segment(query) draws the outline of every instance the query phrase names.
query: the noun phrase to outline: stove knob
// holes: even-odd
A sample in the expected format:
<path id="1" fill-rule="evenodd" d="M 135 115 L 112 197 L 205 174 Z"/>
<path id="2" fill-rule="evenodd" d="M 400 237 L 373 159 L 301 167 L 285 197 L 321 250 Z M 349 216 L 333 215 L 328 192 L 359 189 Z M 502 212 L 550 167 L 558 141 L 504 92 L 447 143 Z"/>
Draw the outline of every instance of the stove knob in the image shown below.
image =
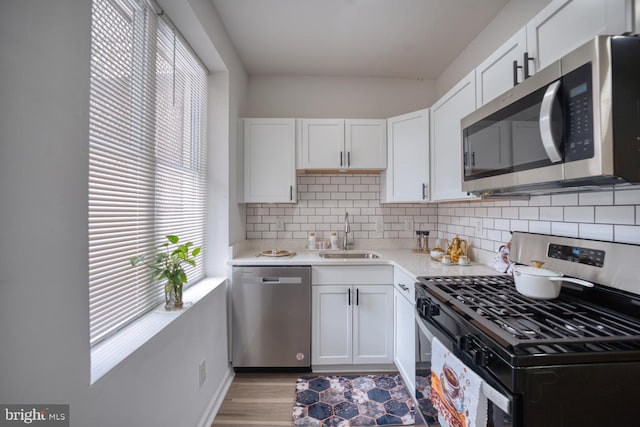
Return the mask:
<path id="1" fill-rule="evenodd" d="M 477 348 L 479 349 L 472 350 L 471 353 L 473 360 L 474 364 L 478 366 L 483 367 L 487 366 L 489 362 L 489 352 L 484 348 Z"/>
<path id="2" fill-rule="evenodd" d="M 470 337 L 465 335 L 466 336 L 457 336 L 456 339 L 456 343 L 457 347 L 461 350 L 466 351 L 470 350 L 471 343 L 470 341 Z"/>
<path id="3" fill-rule="evenodd" d="M 436 316 L 440 314 L 440 309 L 438 305 L 430 303 L 426 308 L 427 314 L 430 317 Z"/>

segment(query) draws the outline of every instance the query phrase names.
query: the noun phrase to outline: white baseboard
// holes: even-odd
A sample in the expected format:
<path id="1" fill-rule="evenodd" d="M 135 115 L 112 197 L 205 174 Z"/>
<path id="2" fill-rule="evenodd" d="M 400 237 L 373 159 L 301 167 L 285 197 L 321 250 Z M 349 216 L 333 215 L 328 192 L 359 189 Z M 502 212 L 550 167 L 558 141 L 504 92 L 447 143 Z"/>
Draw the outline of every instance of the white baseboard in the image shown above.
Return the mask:
<path id="1" fill-rule="evenodd" d="M 234 379 L 235 374 L 232 368 L 229 368 L 226 376 L 219 387 L 210 403 L 207 407 L 197 427 L 210 427 L 214 420 Z"/>
<path id="2" fill-rule="evenodd" d="M 379 372 L 391 372 L 398 371 L 394 364 L 364 364 L 360 365 L 354 364 L 350 364 L 346 365 L 312 365 L 312 373 L 356 373 Z"/>

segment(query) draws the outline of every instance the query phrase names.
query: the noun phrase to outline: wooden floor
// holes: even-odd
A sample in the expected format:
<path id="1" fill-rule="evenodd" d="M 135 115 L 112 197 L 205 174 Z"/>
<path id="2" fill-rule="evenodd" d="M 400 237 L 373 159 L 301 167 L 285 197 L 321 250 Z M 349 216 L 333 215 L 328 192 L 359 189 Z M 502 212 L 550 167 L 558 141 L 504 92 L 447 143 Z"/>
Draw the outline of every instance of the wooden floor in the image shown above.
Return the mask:
<path id="1" fill-rule="evenodd" d="M 292 412 L 294 403 L 296 379 L 303 374 L 293 373 L 237 373 L 211 427 L 264 426 L 292 426 Z"/>

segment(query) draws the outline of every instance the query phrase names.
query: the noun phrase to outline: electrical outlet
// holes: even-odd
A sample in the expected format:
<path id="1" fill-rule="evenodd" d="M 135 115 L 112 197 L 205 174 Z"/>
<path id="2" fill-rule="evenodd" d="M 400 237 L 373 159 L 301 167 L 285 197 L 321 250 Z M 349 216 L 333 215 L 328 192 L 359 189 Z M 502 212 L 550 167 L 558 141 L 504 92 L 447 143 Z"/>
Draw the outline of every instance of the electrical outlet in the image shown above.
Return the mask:
<path id="1" fill-rule="evenodd" d="M 284 218 L 282 217 L 277 217 L 276 220 L 276 231 L 284 231 L 285 229 L 285 225 Z"/>
<path id="2" fill-rule="evenodd" d="M 375 231 L 378 232 L 382 232 L 384 231 L 383 218 L 381 217 L 377 217 L 375 220 Z"/>
<path id="3" fill-rule="evenodd" d="M 206 379 L 206 361 L 204 358 L 199 364 L 198 366 L 199 370 L 199 386 L 201 387 L 204 383 Z"/>
<path id="4" fill-rule="evenodd" d="M 413 231 L 413 221 L 412 221 L 408 219 L 406 220 L 405 221 L 405 231 Z"/>
<path id="5" fill-rule="evenodd" d="M 475 229 L 475 236 L 478 237 L 483 237 L 483 226 L 482 219 L 480 218 L 472 218 L 470 222 L 471 224 Z"/>

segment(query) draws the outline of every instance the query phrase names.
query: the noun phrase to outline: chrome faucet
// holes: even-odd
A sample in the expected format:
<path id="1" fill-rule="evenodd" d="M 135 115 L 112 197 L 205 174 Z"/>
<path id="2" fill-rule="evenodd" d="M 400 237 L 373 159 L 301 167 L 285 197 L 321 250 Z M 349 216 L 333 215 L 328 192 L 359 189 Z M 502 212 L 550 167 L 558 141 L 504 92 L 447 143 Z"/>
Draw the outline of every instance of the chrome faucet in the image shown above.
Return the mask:
<path id="1" fill-rule="evenodd" d="M 351 231 L 350 229 L 349 218 L 348 212 L 345 212 L 345 221 L 343 243 L 343 249 L 345 250 L 349 249 L 349 246 L 353 244 L 353 240 L 350 244 L 348 236 Z"/>

